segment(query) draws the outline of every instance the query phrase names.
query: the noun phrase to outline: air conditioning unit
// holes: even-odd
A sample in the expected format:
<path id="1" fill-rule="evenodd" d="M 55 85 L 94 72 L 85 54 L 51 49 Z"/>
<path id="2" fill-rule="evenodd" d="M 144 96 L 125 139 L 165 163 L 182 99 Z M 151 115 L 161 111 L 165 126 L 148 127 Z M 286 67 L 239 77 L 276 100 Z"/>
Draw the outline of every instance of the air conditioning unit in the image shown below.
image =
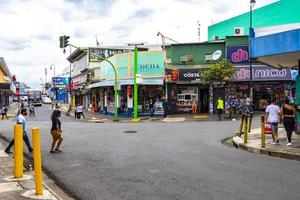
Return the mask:
<path id="1" fill-rule="evenodd" d="M 166 58 L 166 64 L 172 64 L 171 58 Z"/>
<path id="2" fill-rule="evenodd" d="M 244 34 L 244 27 L 234 27 L 234 36 L 243 36 Z"/>
<path id="3" fill-rule="evenodd" d="M 212 40 L 217 41 L 215 40 L 219 40 L 219 36 L 214 35 L 212 38 Z"/>

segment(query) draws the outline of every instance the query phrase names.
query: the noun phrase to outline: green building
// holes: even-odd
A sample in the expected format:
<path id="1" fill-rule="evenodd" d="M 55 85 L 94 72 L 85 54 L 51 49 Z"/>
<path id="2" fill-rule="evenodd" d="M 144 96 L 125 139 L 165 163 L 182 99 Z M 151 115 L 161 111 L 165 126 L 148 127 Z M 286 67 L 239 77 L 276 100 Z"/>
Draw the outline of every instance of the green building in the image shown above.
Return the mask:
<path id="1" fill-rule="evenodd" d="M 300 6 L 300 0 L 279 0 L 279 1 L 257 9 L 253 10 L 253 27 L 255 28 L 271 26 L 282 25 L 287 24 L 300 23 L 300 14 L 299 10 Z M 243 14 L 221 22 L 212 25 L 208 27 L 208 40 L 223 39 L 227 36 L 233 36 L 248 35 L 249 29 L 250 19 L 249 12 Z"/>

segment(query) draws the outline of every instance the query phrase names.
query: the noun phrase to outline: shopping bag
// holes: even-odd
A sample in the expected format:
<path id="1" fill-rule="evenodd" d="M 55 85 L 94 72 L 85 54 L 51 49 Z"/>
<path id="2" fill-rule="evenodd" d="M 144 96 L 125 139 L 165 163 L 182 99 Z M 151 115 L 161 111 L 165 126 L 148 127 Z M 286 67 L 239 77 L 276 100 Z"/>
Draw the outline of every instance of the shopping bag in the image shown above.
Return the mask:
<path id="1" fill-rule="evenodd" d="M 264 132 L 266 134 L 272 134 L 272 128 L 270 123 L 265 123 Z"/>

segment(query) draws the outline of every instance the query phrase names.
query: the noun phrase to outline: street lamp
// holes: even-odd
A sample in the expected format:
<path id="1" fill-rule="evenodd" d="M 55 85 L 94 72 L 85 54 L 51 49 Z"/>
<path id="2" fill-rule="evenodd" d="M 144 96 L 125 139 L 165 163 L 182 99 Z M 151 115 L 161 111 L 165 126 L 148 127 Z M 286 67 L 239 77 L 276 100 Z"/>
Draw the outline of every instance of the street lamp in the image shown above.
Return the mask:
<path id="1" fill-rule="evenodd" d="M 255 5 L 256 1 L 254 0 L 250 0 L 250 19 L 249 36 L 249 57 L 250 73 L 250 87 L 249 94 L 251 106 L 252 109 L 253 97 L 253 73 L 252 64 L 251 47 L 251 38 L 254 37 L 254 34 L 252 22 L 252 12 L 253 8 Z"/>
<path id="2" fill-rule="evenodd" d="M 128 44 L 128 46 L 134 46 L 134 117 L 132 121 L 134 122 L 138 122 L 139 121 L 138 116 L 138 93 L 137 78 L 138 62 L 138 50 L 137 46 L 140 45 L 144 45 L 144 43 L 136 43 L 132 44 Z"/>

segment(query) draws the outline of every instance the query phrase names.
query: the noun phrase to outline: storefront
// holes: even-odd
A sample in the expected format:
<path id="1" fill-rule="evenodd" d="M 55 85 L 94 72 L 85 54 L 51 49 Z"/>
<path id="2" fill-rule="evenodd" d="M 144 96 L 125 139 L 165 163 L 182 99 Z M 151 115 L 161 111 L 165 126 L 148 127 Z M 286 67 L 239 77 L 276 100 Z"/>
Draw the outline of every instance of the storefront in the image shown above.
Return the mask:
<path id="1" fill-rule="evenodd" d="M 138 56 L 138 74 L 139 78 L 137 82 L 138 84 L 138 115 L 150 115 L 149 104 L 150 99 L 155 102 L 155 115 L 163 114 L 162 104 L 161 99 L 164 94 L 164 68 L 163 53 L 160 51 L 153 51 L 149 52 L 139 52 Z M 133 87 L 134 81 L 133 76 L 133 52 L 115 55 L 109 58 L 109 59 L 114 65 L 117 71 L 118 79 L 118 109 L 118 113 L 125 116 L 131 117 L 133 112 Z M 89 85 L 93 92 L 93 98 L 97 98 L 97 105 L 99 112 L 102 112 L 106 114 L 114 114 L 114 100 L 115 96 L 114 91 L 114 73 L 112 67 L 106 62 L 101 62 L 100 70 L 100 74 L 102 81 Z"/>
<path id="2" fill-rule="evenodd" d="M 192 100 L 195 99 L 198 104 L 198 108 L 197 113 L 208 113 L 209 109 L 209 85 L 203 82 L 201 72 L 203 69 L 195 68 L 190 69 L 166 69 L 166 80 L 168 91 L 168 100 L 170 105 L 170 109 L 171 113 L 191 113 L 192 109 Z"/>
<path id="3" fill-rule="evenodd" d="M 263 111 L 271 100 L 275 100 L 279 104 L 283 102 L 285 98 L 294 96 L 293 88 L 296 82 L 292 81 L 291 70 L 290 68 L 276 69 L 278 68 L 272 68 L 265 65 L 257 65 L 253 67 L 253 105 L 255 110 L 259 110 Z M 249 89 L 250 71 L 248 66 L 241 67 L 235 67 L 235 74 L 229 87 L 229 95 L 231 99 L 236 99 L 238 103 L 242 106 L 249 93 Z"/>

